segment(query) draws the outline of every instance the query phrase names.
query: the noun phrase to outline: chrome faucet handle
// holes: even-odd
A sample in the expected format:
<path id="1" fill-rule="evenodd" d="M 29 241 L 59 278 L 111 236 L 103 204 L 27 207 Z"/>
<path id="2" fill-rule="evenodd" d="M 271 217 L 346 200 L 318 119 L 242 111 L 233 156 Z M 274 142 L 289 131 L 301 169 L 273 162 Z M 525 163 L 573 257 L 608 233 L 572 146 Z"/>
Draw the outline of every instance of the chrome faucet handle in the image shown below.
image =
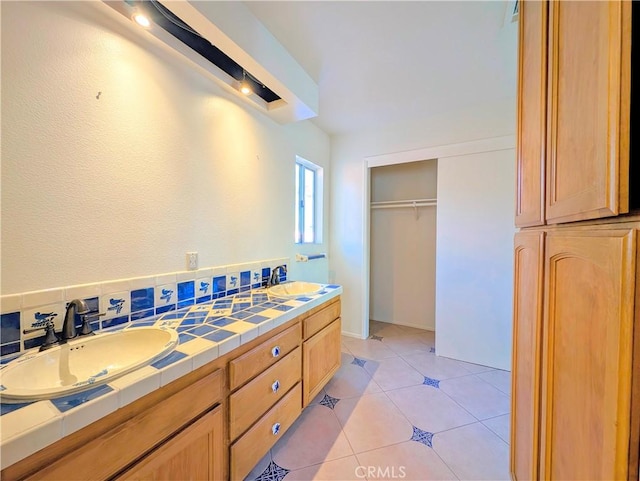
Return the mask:
<path id="1" fill-rule="evenodd" d="M 43 351 L 52 347 L 60 343 L 60 339 L 56 336 L 55 331 L 54 323 L 49 320 L 44 326 L 36 328 L 22 330 L 23 334 L 26 334 L 42 330 L 45 330 L 45 338 L 42 345 L 40 346 L 39 351 Z"/>
<path id="2" fill-rule="evenodd" d="M 87 335 L 93 335 L 95 334 L 91 327 L 90 322 L 101 317 L 106 315 L 106 313 L 91 312 L 86 314 L 81 315 L 82 319 L 82 323 L 81 327 L 78 334 L 82 336 Z"/>

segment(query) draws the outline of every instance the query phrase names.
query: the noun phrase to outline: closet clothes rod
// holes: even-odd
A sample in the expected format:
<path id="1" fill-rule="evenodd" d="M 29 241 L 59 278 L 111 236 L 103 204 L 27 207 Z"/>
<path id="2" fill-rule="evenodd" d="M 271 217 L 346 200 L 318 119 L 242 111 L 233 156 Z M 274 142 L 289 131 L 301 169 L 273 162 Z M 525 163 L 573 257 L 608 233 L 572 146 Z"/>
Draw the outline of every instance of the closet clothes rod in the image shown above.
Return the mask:
<path id="1" fill-rule="evenodd" d="M 437 199 L 417 199 L 415 200 L 391 201 L 370 202 L 370 206 L 372 209 L 389 208 L 413 208 L 431 206 L 437 206 Z"/>
<path id="2" fill-rule="evenodd" d="M 415 215 L 415 219 L 419 220 L 418 207 L 437 206 L 437 199 L 417 199 L 415 200 L 389 201 L 371 202 L 370 205 L 371 209 L 379 209 L 402 208 L 413 208 Z"/>

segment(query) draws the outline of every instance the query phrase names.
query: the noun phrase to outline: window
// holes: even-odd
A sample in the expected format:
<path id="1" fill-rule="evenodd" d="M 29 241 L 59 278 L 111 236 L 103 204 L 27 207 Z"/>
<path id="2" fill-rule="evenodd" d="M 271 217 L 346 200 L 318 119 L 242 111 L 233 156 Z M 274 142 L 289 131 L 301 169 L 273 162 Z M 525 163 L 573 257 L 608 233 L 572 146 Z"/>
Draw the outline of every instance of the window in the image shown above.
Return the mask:
<path id="1" fill-rule="evenodd" d="M 295 243 L 321 243 L 322 209 L 322 168 L 300 157 L 296 157 L 295 172 L 296 175 L 295 180 Z"/>

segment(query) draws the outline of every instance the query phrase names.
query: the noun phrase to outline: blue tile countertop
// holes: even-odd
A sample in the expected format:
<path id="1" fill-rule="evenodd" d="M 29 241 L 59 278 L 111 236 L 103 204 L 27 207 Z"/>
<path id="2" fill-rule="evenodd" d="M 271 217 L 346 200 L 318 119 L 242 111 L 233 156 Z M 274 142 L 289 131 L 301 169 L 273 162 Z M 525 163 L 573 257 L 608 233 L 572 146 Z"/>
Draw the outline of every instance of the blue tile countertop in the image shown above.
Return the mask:
<path id="1" fill-rule="evenodd" d="M 79 393 L 55 399 L 19 404 L 0 404 L 0 469 L 7 467 L 87 425 L 198 368 L 342 293 L 342 287 L 335 285 L 325 285 L 323 290 L 317 294 L 293 299 L 274 298 L 261 289 L 241 293 L 224 298 L 128 323 L 107 331 L 153 325 L 174 328 L 179 332 L 179 344 L 173 352 L 164 358 L 105 384 Z"/>

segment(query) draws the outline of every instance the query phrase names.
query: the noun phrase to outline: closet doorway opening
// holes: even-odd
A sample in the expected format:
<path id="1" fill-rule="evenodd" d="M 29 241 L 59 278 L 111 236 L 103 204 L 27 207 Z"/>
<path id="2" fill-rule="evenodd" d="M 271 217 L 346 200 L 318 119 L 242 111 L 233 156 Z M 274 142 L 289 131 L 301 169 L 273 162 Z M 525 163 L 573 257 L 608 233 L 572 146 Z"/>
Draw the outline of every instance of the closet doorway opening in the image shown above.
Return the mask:
<path id="1" fill-rule="evenodd" d="M 388 324 L 404 328 L 414 328 L 435 332 L 436 232 L 437 198 L 437 159 L 432 159 L 388 165 L 370 168 L 369 228 L 369 332 L 373 335 Z"/>

